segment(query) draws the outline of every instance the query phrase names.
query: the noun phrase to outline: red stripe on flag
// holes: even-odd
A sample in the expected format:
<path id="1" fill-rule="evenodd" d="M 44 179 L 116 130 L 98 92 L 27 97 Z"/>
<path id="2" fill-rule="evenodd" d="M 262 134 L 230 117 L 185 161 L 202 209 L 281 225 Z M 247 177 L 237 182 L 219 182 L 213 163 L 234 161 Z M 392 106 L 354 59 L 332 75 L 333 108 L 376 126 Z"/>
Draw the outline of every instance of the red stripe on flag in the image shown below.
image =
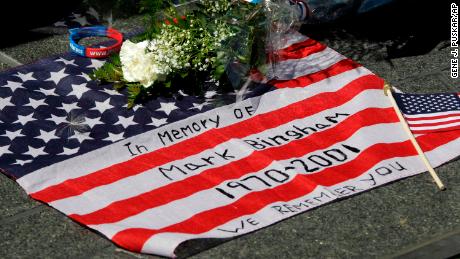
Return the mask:
<path id="1" fill-rule="evenodd" d="M 311 39 L 307 39 L 307 40 L 302 42 L 296 43 L 288 47 L 281 50 L 277 51 L 268 57 L 271 62 L 278 62 L 287 60 L 292 59 L 299 59 L 304 58 L 312 54 L 317 53 L 326 49 L 326 46 L 316 41 Z"/>
<path id="2" fill-rule="evenodd" d="M 430 116 L 415 118 L 406 117 L 406 119 L 408 122 L 412 121 L 429 120 L 443 119 L 446 118 L 456 117 L 460 116 L 460 111 L 457 113 L 445 115 L 431 116 Z"/>
<path id="3" fill-rule="evenodd" d="M 288 60 L 293 59 L 298 59 L 305 58 L 310 55 L 320 52 L 326 49 L 328 47 L 325 45 L 323 45 L 316 41 L 311 39 L 308 39 L 302 42 L 296 43 L 286 48 L 279 50 L 271 55 L 267 56 L 270 62 L 279 62 Z M 259 70 L 255 69 L 249 73 L 252 81 L 258 82 L 262 82 L 266 80 L 266 78 Z"/>
<path id="4" fill-rule="evenodd" d="M 139 174 L 155 167 L 157 167 L 175 160 L 179 160 L 213 147 L 232 138 L 240 138 L 266 130 L 289 122 L 295 119 L 307 117 L 324 110 L 339 106 L 347 102 L 362 91 L 370 89 L 382 89 L 383 85 L 383 80 L 375 75 L 366 75 L 353 81 L 338 91 L 322 93 L 271 112 L 257 115 L 250 119 L 221 128 L 210 130 L 192 138 L 183 141 L 168 147 L 162 148 L 155 151 L 138 156 L 132 159 L 97 171 L 74 179 L 70 179 L 58 184 L 46 188 L 37 192 L 30 194 L 33 198 L 39 200 L 49 203 L 57 200 L 75 196 L 102 185 L 106 185 L 127 177 Z"/>
<path id="5" fill-rule="evenodd" d="M 356 68 L 361 67 L 361 65 L 357 63 L 350 59 L 344 59 L 331 66 L 330 67 L 320 71 L 293 79 L 287 80 L 272 80 L 267 83 L 273 85 L 278 88 L 287 88 L 304 87 L 328 78 L 342 73 Z"/>
<path id="6" fill-rule="evenodd" d="M 454 123 L 460 122 L 460 119 L 456 119 L 456 120 L 445 121 L 441 122 L 423 123 L 424 124 L 414 124 L 408 123 L 411 128 L 417 129 L 419 127 L 424 127 L 437 126 L 449 124 Z"/>
<path id="7" fill-rule="evenodd" d="M 282 201 L 286 202 L 305 195 L 313 191 L 318 185 L 331 186 L 347 180 L 355 178 L 364 173 L 383 160 L 399 157 L 406 157 L 416 155 L 416 152 L 409 140 L 400 143 L 384 144 L 376 144 L 363 151 L 357 158 L 347 163 L 326 169 L 319 173 L 308 175 L 297 175 L 292 181 L 280 186 L 270 189 L 250 193 L 231 204 L 196 214 L 192 217 L 186 220 L 170 226 L 160 229 L 152 229 L 134 228 L 121 231 L 112 238 L 112 241 L 123 247 L 133 251 L 140 252 L 145 242 L 154 235 L 167 232 L 174 233 L 179 233 L 200 234 L 211 230 L 233 219 L 246 215 L 255 213 L 264 207 L 270 204 L 278 201 Z M 448 143 L 460 137 L 459 133 L 455 134 L 434 134 L 421 136 L 417 138 L 422 145 L 426 142 L 431 143 L 430 148 L 424 146 L 424 150 L 429 151 L 437 147 Z"/>
<path id="8" fill-rule="evenodd" d="M 270 165 L 273 161 L 288 159 L 294 157 L 300 157 L 312 152 L 326 148 L 336 143 L 346 140 L 363 127 L 377 124 L 388 123 L 396 123 L 398 119 L 392 108 L 378 109 L 380 108 L 368 108 L 347 118 L 335 127 L 329 129 L 298 140 L 292 141 L 282 146 L 274 147 L 260 151 L 255 151 L 248 156 L 242 159 L 223 166 L 206 170 L 199 174 L 170 184 L 139 195 L 128 199 L 117 201 L 102 209 L 85 215 L 68 215 L 73 219 L 83 224 L 90 225 L 110 223 L 116 222 L 128 217 L 149 209 L 192 195 L 194 193 L 214 187 L 224 181 L 231 179 L 236 179 L 252 172 L 256 172 L 265 168 Z"/>

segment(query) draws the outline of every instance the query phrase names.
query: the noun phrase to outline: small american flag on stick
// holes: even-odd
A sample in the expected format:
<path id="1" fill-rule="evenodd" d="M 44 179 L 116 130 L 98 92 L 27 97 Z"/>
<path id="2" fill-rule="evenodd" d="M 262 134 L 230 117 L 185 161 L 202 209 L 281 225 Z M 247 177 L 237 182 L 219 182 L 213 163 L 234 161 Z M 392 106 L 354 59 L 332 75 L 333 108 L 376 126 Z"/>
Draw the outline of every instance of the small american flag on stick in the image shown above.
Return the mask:
<path id="1" fill-rule="evenodd" d="M 445 93 L 423 94 L 405 94 L 395 93 L 394 96 L 411 130 L 415 134 L 422 134 L 445 131 L 456 130 L 460 129 L 460 93 Z"/>

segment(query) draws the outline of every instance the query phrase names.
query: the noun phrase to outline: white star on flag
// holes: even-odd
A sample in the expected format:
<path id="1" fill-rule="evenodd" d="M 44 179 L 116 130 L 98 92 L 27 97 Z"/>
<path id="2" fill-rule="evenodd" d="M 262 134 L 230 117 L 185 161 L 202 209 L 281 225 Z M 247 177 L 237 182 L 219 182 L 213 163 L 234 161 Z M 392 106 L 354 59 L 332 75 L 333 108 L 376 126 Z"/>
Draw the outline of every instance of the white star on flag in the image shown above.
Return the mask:
<path id="1" fill-rule="evenodd" d="M 44 151 L 45 147 L 37 148 L 35 148 L 31 146 L 29 146 L 28 149 L 28 151 L 23 154 L 28 155 L 29 155 L 35 158 L 41 155 L 47 155 L 48 153 Z"/>
<path id="2" fill-rule="evenodd" d="M 62 58 L 57 59 L 56 62 L 62 62 L 66 65 L 73 65 L 77 66 L 77 63 L 76 65 L 74 61 L 76 60 L 68 60 L 61 57 Z"/>
<path id="3" fill-rule="evenodd" d="M 0 146 L 0 157 L 6 154 L 12 154 L 12 153 L 9 149 L 10 146 L 8 145 L 6 146 Z"/>
<path id="4" fill-rule="evenodd" d="M 37 109 L 39 106 L 44 105 L 48 105 L 45 103 L 45 99 L 41 99 L 37 100 L 30 98 L 29 99 L 29 103 L 28 103 L 23 106 L 30 106 L 35 109 Z"/>
<path id="5" fill-rule="evenodd" d="M 179 109 L 178 108 L 175 104 L 174 102 L 168 102 L 166 103 L 160 103 L 160 106 L 162 106 L 158 109 L 157 110 L 165 112 L 169 117 L 169 115 L 173 110 Z"/>
<path id="6" fill-rule="evenodd" d="M 37 80 L 32 76 L 33 74 L 33 72 L 25 73 L 25 74 L 20 72 L 16 72 L 18 73 L 15 76 L 20 78 L 22 81 L 23 82 L 24 82 L 32 80 Z"/>
<path id="7" fill-rule="evenodd" d="M 10 131 L 6 130 L 5 132 L 6 133 L 0 136 L 3 136 L 8 137 L 10 140 L 11 141 L 18 137 L 26 136 L 22 134 L 19 132 L 23 129 L 21 129 L 14 131 Z"/>
<path id="8" fill-rule="evenodd" d="M 157 118 L 152 117 L 152 122 L 146 125 L 151 126 L 153 126 L 158 127 L 167 123 L 167 118 L 155 119 Z"/>
<path id="9" fill-rule="evenodd" d="M 125 129 L 132 125 L 138 124 L 137 123 L 133 121 L 134 115 L 130 116 L 132 117 L 128 117 L 118 116 L 118 120 L 119 120 L 117 124 L 114 125 L 116 125 L 121 124 Z"/>
<path id="10" fill-rule="evenodd" d="M 121 93 L 115 90 L 105 88 L 101 90 L 103 91 L 103 92 L 111 96 L 119 95 L 119 96 L 123 95 Z"/>
<path id="11" fill-rule="evenodd" d="M 110 97 L 103 102 L 96 101 L 95 103 L 95 107 L 90 110 L 97 109 L 101 114 L 110 109 L 114 107 L 114 106 L 110 104 Z"/>
<path id="12" fill-rule="evenodd" d="M 18 159 L 12 164 L 17 164 L 21 166 L 22 166 L 33 161 L 34 160 L 22 160 Z"/>
<path id="13" fill-rule="evenodd" d="M 49 120 L 53 122 L 57 125 L 61 124 L 62 123 L 68 123 L 68 121 L 65 116 L 57 116 L 53 114 L 51 114 L 51 118 L 46 120 Z"/>
<path id="14" fill-rule="evenodd" d="M 205 98 L 206 98 L 208 99 L 213 97 L 217 95 L 217 92 L 215 91 L 207 91 L 205 94 Z"/>
<path id="15" fill-rule="evenodd" d="M 64 147 L 63 150 L 64 151 L 58 154 L 63 155 L 72 155 L 78 152 L 79 148 L 77 147 L 72 149 Z"/>
<path id="16" fill-rule="evenodd" d="M 90 65 L 86 68 L 99 68 L 106 62 L 104 61 L 103 61 L 95 59 L 91 59 L 90 62 L 91 60 L 91 65 Z"/>
<path id="17" fill-rule="evenodd" d="M 197 109 L 201 111 L 203 108 L 205 106 L 211 103 L 207 102 L 204 102 L 202 103 L 193 103 L 193 107 L 188 109 Z"/>
<path id="18" fill-rule="evenodd" d="M 89 133 L 79 132 L 74 132 L 76 133 L 69 138 L 72 139 L 77 139 L 78 142 L 81 143 L 85 141 L 86 140 L 92 140 L 93 138 L 89 136 Z"/>
<path id="19" fill-rule="evenodd" d="M 22 83 L 11 81 L 7 81 L 6 87 L 4 87 L 9 89 L 14 93 L 17 89 L 21 88 L 25 88 L 22 84 Z"/>
<path id="20" fill-rule="evenodd" d="M 46 143 L 53 139 L 58 139 L 60 138 L 56 136 L 56 130 L 52 130 L 48 132 L 40 129 L 40 134 L 41 135 L 34 137 L 42 140 Z"/>
<path id="21" fill-rule="evenodd" d="M 24 126 L 29 122 L 34 121 L 37 119 L 33 118 L 33 113 L 28 114 L 30 115 L 18 115 L 18 119 L 13 123 L 19 123 Z"/>
<path id="22" fill-rule="evenodd" d="M 0 98 L 0 110 L 2 110 L 7 106 L 14 106 L 13 102 L 12 104 L 11 102 L 11 98 L 13 97 L 9 96 L 11 97 L 4 98 Z"/>
<path id="23" fill-rule="evenodd" d="M 85 86 L 88 83 L 82 83 L 80 84 L 71 84 L 72 90 L 68 95 L 73 95 L 77 97 L 79 99 L 81 99 L 82 95 L 88 91 L 91 90 Z"/>
<path id="24" fill-rule="evenodd" d="M 73 110 L 78 109 L 82 109 L 76 104 L 78 103 L 62 103 L 62 107 L 59 107 L 59 108 L 64 110 L 68 113 L 69 113 Z"/>
<path id="25" fill-rule="evenodd" d="M 83 73 L 80 75 L 77 76 L 83 77 L 86 81 L 90 81 L 93 80 L 89 77 L 90 76 L 84 73 Z"/>
<path id="26" fill-rule="evenodd" d="M 124 139 L 123 134 L 124 134 L 123 132 L 116 134 L 109 132 L 109 136 L 108 137 L 103 139 L 104 140 L 110 141 L 112 142 L 116 142 L 120 140 Z"/>
<path id="27" fill-rule="evenodd" d="M 100 118 L 85 118 L 84 124 L 88 125 L 91 129 L 95 127 L 93 126 L 99 125 L 103 125 L 104 123 L 100 121 Z"/>
<path id="28" fill-rule="evenodd" d="M 69 75 L 64 72 L 65 70 L 65 68 L 64 68 L 59 71 L 55 72 L 50 72 L 50 78 L 44 81 L 52 81 L 57 85 L 61 80 Z"/>
<path id="29" fill-rule="evenodd" d="M 142 105 L 134 105 L 133 107 L 129 108 L 128 108 L 128 104 L 126 104 L 122 106 L 124 108 L 129 109 L 135 112 L 142 107 L 140 106 Z"/>
<path id="30" fill-rule="evenodd" d="M 37 91 L 45 95 L 46 96 L 57 96 L 59 95 L 55 93 L 55 88 L 49 89 L 39 88 L 41 89 Z"/>

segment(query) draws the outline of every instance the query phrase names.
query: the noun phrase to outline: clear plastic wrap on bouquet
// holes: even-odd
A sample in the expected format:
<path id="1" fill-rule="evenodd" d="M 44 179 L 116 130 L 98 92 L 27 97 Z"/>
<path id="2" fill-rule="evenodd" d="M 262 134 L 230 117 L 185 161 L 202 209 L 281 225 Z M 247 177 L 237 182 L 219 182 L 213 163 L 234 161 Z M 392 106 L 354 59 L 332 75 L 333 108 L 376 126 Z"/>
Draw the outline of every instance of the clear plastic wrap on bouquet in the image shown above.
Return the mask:
<path id="1" fill-rule="evenodd" d="M 300 29 L 301 23 L 297 7 L 286 0 L 264 0 L 264 14 L 267 20 L 266 27 L 266 50 L 268 57 L 267 64 L 268 69 L 266 72 L 266 76 L 271 79 L 277 78 L 277 74 L 278 54 L 279 50 L 286 46 L 289 39 L 289 34 Z"/>
<path id="2" fill-rule="evenodd" d="M 249 4 L 248 1 L 233 1 L 240 5 L 238 9 L 233 9 L 228 12 L 225 17 L 226 21 L 232 24 L 235 31 L 235 35 L 223 42 L 219 51 L 221 55 L 226 57 L 225 62 L 225 68 L 226 78 L 233 88 L 236 93 L 236 101 L 241 100 L 247 91 L 249 86 L 254 80 L 264 83 L 269 79 L 276 78 L 277 65 L 278 61 L 277 54 L 278 50 L 285 46 L 288 39 L 288 34 L 299 29 L 301 24 L 296 6 L 285 0 L 265 0 L 255 4 Z M 241 20 L 241 13 L 245 14 Z M 238 14 L 233 13 L 237 10 Z"/>

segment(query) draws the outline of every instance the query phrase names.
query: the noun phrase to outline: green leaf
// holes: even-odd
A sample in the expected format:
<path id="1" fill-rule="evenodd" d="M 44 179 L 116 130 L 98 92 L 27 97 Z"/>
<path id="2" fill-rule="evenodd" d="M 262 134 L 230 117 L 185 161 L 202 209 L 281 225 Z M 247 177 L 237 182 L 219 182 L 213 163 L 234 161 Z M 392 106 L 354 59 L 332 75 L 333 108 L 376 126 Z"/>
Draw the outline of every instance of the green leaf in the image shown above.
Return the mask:
<path id="1" fill-rule="evenodd" d="M 140 99 L 142 95 L 141 94 L 143 87 L 138 83 L 130 83 L 126 85 L 128 86 L 127 90 L 128 94 L 127 100 L 128 104 L 128 108 L 132 108 L 136 103 L 138 99 Z"/>
<path id="2" fill-rule="evenodd" d="M 221 65 L 217 66 L 215 69 L 213 74 L 215 79 L 221 78 L 222 76 L 225 72 L 225 67 L 222 63 Z"/>
<path id="3" fill-rule="evenodd" d="M 119 91 L 126 87 L 126 84 L 123 82 L 114 82 L 113 86 L 115 90 Z"/>
<path id="4" fill-rule="evenodd" d="M 189 74 L 189 72 L 187 71 L 182 71 L 184 72 L 180 72 L 179 74 L 181 78 L 186 78 Z"/>

